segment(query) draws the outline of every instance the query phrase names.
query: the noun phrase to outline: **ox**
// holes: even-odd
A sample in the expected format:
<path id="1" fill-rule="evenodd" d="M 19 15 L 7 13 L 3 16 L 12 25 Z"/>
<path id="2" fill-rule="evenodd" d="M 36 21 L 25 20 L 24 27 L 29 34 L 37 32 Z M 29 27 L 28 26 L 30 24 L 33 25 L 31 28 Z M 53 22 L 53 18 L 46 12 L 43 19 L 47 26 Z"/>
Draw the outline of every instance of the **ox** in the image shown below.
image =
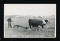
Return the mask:
<path id="1" fill-rule="evenodd" d="M 29 24 L 31 30 L 31 26 L 34 27 L 35 27 L 41 26 L 43 29 L 44 27 L 47 23 L 48 22 L 50 21 L 48 19 L 42 20 L 32 19 L 30 19 L 28 20 Z"/>

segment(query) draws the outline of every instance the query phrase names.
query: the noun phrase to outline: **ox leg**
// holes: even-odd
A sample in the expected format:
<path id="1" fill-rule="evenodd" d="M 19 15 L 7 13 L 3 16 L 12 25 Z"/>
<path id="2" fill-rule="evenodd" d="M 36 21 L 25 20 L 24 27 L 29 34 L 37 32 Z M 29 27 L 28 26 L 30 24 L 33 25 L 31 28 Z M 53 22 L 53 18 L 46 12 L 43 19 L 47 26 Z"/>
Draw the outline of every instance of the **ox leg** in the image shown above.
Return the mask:
<path id="1" fill-rule="evenodd" d="M 30 28 L 31 30 L 31 26 L 30 24 Z"/>
<path id="2" fill-rule="evenodd" d="M 42 24 L 42 28 L 45 28 L 43 26 Z"/>
<path id="3" fill-rule="evenodd" d="M 37 27 L 37 31 L 39 31 L 39 27 Z"/>
<path id="4" fill-rule="evenodd" d="M 31 30 L 31 25 L 29 23 L 30 28 Z"/>
<path id="5" fill-rule="evenodd" d="M 36 26 L 36 31 L 39 31 L 38 26 Z"/>

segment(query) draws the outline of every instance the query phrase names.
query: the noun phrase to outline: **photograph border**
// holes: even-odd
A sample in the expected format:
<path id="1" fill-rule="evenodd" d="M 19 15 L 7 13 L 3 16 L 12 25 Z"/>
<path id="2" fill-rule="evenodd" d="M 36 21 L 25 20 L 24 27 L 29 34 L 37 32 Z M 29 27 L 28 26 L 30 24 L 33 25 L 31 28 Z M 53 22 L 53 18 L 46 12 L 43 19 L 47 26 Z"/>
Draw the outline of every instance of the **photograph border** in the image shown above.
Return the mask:
<path id="1" fill-rule="evenodd" d="M 42 2 L 44 3 L 40 2 L 42 3 L 38 2 L 39 3 L 35 2 L 37 3 L 32 2 L 34 3 L 27 3 L 29 2 L 25 3 L 21 2 L 23 3 L 18 2 L 20 3 L 16 2 L 11 2 L 7 1 L 9 2 L 4 1 L 6 2 L 2 1 L 1 4 L 2 4 L 1 7 L 1 13 L 2 11 L 1 18 L 2 16 L 1 21 L 1 25 L 2 23 L 1 28 L 2 26 L 1 31 L 2 31 L 0 36 L 1 38 L 1 40 L 4 40 L 2 39 L 11 41 L 16 40 L 33 40 L 33 38 L 27 39 L 29 38 L 25 39 L 27 38 L 17 38 L 19 39 L 15 38 L 11 38 L 7 39 L 9 38 L 4 38 L 4 26 L 3 28 L 4 24 L 4 4 L 56 4 L 56 21 L 57 21 L 57 7 L 58 9 L 56 1 L 52 2 L 44 2 L 46 3 Z M 49 38 L 51 39 L 47 38 L 47 40 L 51 40 L 54 39 L 54 40 L 58 38 L 57 34 L 58 32 L 57 31 L 57 27 L 56 29 L 56 38 Z M 36 41 L 36 39 L 39 40 L 45 40 L 45 38 L 35 38 Z M 56 26 L 57 26 L 57 22 L 56 22 Z M 59 34 L 58 33 L 58 35 L 59 35 Z"/>
<path id="2" fill-rule="evenodd" d="M 55 32 L 54 36 L 56 39 L 56 13 L 55 16 Z M 56 4 L 55 3 L 55 5 L 56 5 Z M 5 17 L 5 16 L 4 15 L 4 17 Z M 5 18 L 4 19 L 5 21 Z M 5 25 L 4 26 L 5 28 Z M 47 37 L 46 36 L 46 38 L 47 38 Z"/>

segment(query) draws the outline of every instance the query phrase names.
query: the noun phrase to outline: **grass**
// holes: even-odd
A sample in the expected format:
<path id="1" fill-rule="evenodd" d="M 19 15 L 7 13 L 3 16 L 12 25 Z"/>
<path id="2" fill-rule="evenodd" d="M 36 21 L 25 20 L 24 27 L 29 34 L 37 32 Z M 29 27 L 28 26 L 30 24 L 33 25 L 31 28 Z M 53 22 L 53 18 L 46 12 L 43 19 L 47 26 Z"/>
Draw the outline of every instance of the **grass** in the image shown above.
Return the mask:
<path id="1" fill-rule="evenodd" d="M 54 19 L 49 20 L 52 22 L 50 23 L 49 23 L 45 26 L 43 27 L 45 27 L 43 31 L 41 27 L 40 26 L 40 31 L 35 31 L 27 29 L 21 28 L 23 27 L 15 28 L 17 27 L 13 28 L 8 28 L 8 22 L 7 21 L 8 17 L 5 17 L 5 21 L 4 19 L 5 23 L 4 26 L 5 24 L 4 31 L 4 37 L 7 38 L 50 38 L 54 37 L 55 29 L 55 24 Z M 13 23 L 12 21 L 12 26 L 17 25 L 15 24 L 19 25 L 24 26 L 27 27 L 25 26 L 29 27 L 28 23 L 28 19 L 30 18 L 23 18 L 13 17 L 12 19 Z"/>

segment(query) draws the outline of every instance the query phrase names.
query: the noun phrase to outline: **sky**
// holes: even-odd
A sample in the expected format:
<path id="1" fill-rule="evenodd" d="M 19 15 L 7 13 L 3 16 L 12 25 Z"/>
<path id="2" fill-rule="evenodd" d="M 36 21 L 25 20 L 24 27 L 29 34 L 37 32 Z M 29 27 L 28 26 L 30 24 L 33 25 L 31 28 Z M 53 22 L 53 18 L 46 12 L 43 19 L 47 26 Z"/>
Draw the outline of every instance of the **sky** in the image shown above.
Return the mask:
<path id="1" fill-rule="evenodd" d="M 4 4 L 4 16 L 13 15 L 20 15 L 24 16 L 28 15 L 41 16 L 47 16 L 56 15 L 56 4 Z"/>

